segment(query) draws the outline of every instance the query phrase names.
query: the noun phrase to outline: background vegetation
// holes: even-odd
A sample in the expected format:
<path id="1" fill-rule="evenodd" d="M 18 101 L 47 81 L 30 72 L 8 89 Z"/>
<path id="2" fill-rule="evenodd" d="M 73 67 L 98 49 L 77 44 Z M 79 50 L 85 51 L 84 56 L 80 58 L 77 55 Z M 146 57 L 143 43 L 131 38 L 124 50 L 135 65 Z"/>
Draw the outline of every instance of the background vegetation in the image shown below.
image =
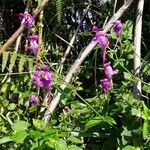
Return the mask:
<path id="1" fill-rule="evenodd" d="M 133 73 L 133 67 L 134 47 L 133 40 L 135 24 L 135 17 L 137 4 L 135 1 L 121 19 L 123 23 L 123 30 L 120 37 L 115 36 L 112 28 L 107 34 L 110 42 L 108 50 L 108 59 L 112 61 L 113 67 L 119 69 L 119 74 L 114 77 L 113 82 L 113 88 L 107 93 L 103 92 L 99 82 L 100 78 L 103 76 L 102 69 L 101 49 L 100 46 L 96 46 L 91 53 L 81 65 L 71 81 L 63 91 L 59 86 L 64 82 L 64 78 L 70 67 L 86 46 L 90 42 L 94 35 L 91 31 L 94 24 L 102 29 L 104 24 L 113 14 L 115 0 L 63 0 L 54 0 L 46 6 L 44 10 L 36 20 L 36 24 L 32 31 L 40 36 L 41 47 L 40 59 L 40 63 L 47 65 L 53 74 L 54 79 L 52 87 L 51 100 L 57 91 L 62 92 L 61 101 L 51 117 L 50 121 L 46 124 L 42 121 L 47 105 L 45 101 L 45 91 L 41 90 L 38 94 L 41 102 L 40 105 L 33 105 L 28 101 L 28 97 L 34 93 L 37 93 L 37 89 L 32 83 L 33 72 L 36 66 L 35 56 L 28 51 L 26 47 L 27 44 L 26 37 L 31 31 L 26 29 L 21 36 L 21 41 L 17 50 L 15 43 L 6 51 L 0 56 L 0 149 L 9 150 L 17 149 L 25 150 L 29 149 L 34 150 L 42 149 L 45 150 L 49 149 L 64 150 L 80 150 L 84 149 L 89 150 L 150 150 L 150 106 L 149 102 L 150 92 L 150 45 L 149 41 L 150 29 L 149 13 L 150 9 L 150 1 L 145 0 L 144 11 L 143 15 L 142 44 L 141 48 L 142 54 L 142 62 L 140 78 L 142 83 L 142 96 L 141 100 L 135 99 L 133 91 L 133 85 L 137 80 Z M 31 13 L 42 1 L 30 0 L 29 2 L 20 0 L 0 0 L 0 47 L 13 34 L 20 25 L 18 14 L 26 9 Z M 79 25 L 80 25 L 74 44 L 64 64 L 60 63 L 70 41 Z M 121 7 L 124 1 L 118 1 L 116 10 Z M 71 109 L 66 114 L 63 110 L 67 106 Z M 88 9 L 88 13 L 84 15 L 85 9 Z"/>

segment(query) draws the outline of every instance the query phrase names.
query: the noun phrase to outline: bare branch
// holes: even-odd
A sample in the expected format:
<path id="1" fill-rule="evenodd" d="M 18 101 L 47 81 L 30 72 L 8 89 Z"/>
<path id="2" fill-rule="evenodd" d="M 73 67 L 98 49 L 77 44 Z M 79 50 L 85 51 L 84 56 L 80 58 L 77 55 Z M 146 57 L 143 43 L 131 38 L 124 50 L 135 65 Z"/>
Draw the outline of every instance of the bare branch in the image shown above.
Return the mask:
<path id="1" fill-rule="evenodd" d="M 139 0 L 137 8 L 136 21 L 135 29 L 134 42 L 135 48 L 134 63 L 134 75 L 139 78 L 140 73 L 141 61 L 141 40 L 142 24 L 142 20 L 143 10 L 144 4 L 144 0 Z M 134 84 L 134 88 L 135 98 L 140 99 L 141 97 L 141 81 L 139 80 Z"/>
<path id="2" fill-rule="evenodd" d="M 65 81 L 66 83 L 64 83 L 60 86 L 62 90 L 66 87 L 66 86 L 67 85 L 65 84 L 70 82 L 73 76 L 73 75 L 84 60 L 90 53 L 92 50 L 96 45 L 96 43 L 91 41 L 87 46 L 83 52 L 82 53 L 80 57 L 76 59 L 76 60 L 70 69 L 65 78 Z M 106 33 L 113 25 L 114 22 L 120 18 L 130 5 L 134 0 L 128 0 L 112 17 L 105 26 L 103 31 Z M 48 122 L 51 116 L 51 114 L 52 114 L 59 103 L 61 95 L 61 94 L 62 93 L 58 92 L 51 102 L 49 106 L 46 111 L 44 116 L 43 119 L 46 123 Z"/>

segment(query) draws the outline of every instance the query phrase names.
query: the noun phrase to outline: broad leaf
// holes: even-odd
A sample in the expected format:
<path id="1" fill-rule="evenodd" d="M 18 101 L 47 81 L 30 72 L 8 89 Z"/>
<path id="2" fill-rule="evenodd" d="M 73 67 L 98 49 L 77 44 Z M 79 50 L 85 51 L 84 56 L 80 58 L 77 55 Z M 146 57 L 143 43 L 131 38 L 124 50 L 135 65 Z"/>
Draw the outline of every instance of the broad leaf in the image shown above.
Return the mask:
<path id="1" fill-rule="evenodd" d="M 98 125 L 102 126 L 101 125 L 103 126 L 103 124 L 105 128 L 105 124 L 108 125 L 112 125 L 116 124 L 115 120 L 112 118 L 108 116 L 99 116 L 101 117 L 96 117 L 90 120 L 86 123 L 85 128 L 90 128 L 94 126 Z"/>
<path id="2" fill-rule="evenodd" d="M 4 137 L 0 139 L 0 144 L 2 144 L 12 141 L 12 139 L 8 136 Z"/>
<path id="3" fill-rule="evenodd" d="M 24 130 L 28 129 L 29 123 L 24 121 L 16 121 L 18 122 L 14 123 L 14 128 L 16 132 L 22 131 L 26 131 Z"/>
<path id="4" fill-rule="evenodd" d="M 23 143 L 24 140 L 28 135 L 26 131 L 21 131 L 16 133 L 10 138 L 15 142 L 18 143 Z"/>

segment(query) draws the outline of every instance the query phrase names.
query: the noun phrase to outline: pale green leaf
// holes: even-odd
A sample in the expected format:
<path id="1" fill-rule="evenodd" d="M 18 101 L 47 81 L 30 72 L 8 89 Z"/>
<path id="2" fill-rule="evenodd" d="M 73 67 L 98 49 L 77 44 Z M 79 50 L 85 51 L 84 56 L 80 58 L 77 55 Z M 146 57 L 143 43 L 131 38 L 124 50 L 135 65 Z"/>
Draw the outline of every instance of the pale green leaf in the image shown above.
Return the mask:
<path id="1" fill-rule="evenodd" d="M 140 148 L 139 147 L 127 146 L 122 149 L 123 150 L 140 150 Z"/>
<path id="2" fill-rule="evenodd" d="M 27 130 L 29 125 L 29 123 L 24 121 L 16 121 L 18 122 L 14 123 L 14 128 L 16 132 L 23 131 Z"/>
<path id="3" fill-rule="evenodd" d="M 80 147 L 73 145 L 69 146 L 68 145 L 68 150 L 82 150 Z"/>
<path id="4" fill-rule="evenodd" d="M 8 136 L 4 137 L 0 139 L 0 144 L 2 144 L 12 141 L 12 139 Z"/>
<path id="5" fill-rule="evenodd" d="M 74 143 L 79 143 L 79 144 L 83 143 L 81 140 L 73 136 L 70 136 L 69 138 L 69 142 L 70 141 Z"/>
<path id="6" fill-rule="evenodd" d="M 9 56 L 9 52 L 3 52 L 2 61 L 2 71 L 3 73 L 6 66 Z"/>
<path id="7" fill-rule="evenodd" d="M 28 135 L 26 131 L 21 131 L 16 133 L 10 138 L 15 142 L 18 143 L 23 143 L 24 140 Z"/>
<path id="8" fill-rule="evenodd" d="M 63 140 L 62 139 L 58 141 L 55 147 L 55 150 L 68 150 L 67 147 L 67 143 Z"/>
<path id="9" fill-rule="evenodd" d="M 147 121 L 144 121 L 143 128 L 143 138 L 146 139 L 150 139 L 150 121 L 149 120 L 145 120 Z"/>
<path id="10" fill-rule="evenodd" d="M 116 124 L 115 120 L 112 118 L 108 116 L 99 116 L 101 117 L 96 117 L 90 120 L 86 123 L 85 128 L 90 128 L 94 126 L 99 125 L 101 126 L 102 124 L 102 126 L 105 125 L 103 126 L 108 125 L 112 125 Z"/>

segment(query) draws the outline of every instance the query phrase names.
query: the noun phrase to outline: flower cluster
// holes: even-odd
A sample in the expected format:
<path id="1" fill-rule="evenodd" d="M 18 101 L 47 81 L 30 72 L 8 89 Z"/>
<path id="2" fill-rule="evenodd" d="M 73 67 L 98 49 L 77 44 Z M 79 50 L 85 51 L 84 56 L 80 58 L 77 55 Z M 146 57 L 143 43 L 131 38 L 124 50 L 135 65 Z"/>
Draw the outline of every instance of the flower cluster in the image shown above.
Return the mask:
<path id="1" fill-rule="evenodd" d="M 111 88 L 112 80 L 113 75 L 114 75 L 118 74 L 118 70 L 116 68 L 114 71 L 110 65 L 111 63 L 109 60 L 109 62 L 104 64 L 103 66 L 105 77 L 104 78 L 100 80 L 100 82 L 102 86 L 103 91 L 106 92 Z"/>
<path id="2" fill-rule="evenodd" d="M 43 67 L 37 67 L 33 74 L 33 84 L 40 88 L 45 88 L 48 92 L 48 94 L 51 90 L 51 87 L 53 79 L 52 75 L 48 68 L 45 66 L 41 66 Z M 33 53 L 36 57 L 38 52 L 39 47 L 38 40 L 39 40 L 39 36 L 35 34 L 31 34 L 33 35 L 29 35 L 28 34 L 27 39 L 29 43 L 28 49 L 32 51 L 30 52 Z M 22 23 L 24 26 L 24 27 L 28 29 L 29 28 L 33 27 L 33 26 L 35 22 L 33 17 L 26 11 L 24 13 L 20 13 L 19 16 L 19 17 L 22 21 Z M 38 104 L 39 102 L 39 100 L 37 96 L 33 95 L 32 95 L 30 96 L 29 96 L 28 100 L 33 104 Z"/>
<path id="3" fill-rule="evenodd" d="M 35 34 L 27 36 L 27 41 L 28 39 L 29 43 L 28 49 L 31 50 L 31 54 L 32 53 L 36 56 L 38 52 L 39 47 L 38 42 L 39 36 L 37 35 L 33 35 Z M 20 13 L 19 15 L 19 19 L 23 20 L 22 21 L 22 25 L 23 23 L 24 27 L 28 29 L 29 28 L 33 27 L 33 26 L 35 22 L 33 16 L 31 15 L 26 11 L 24 13 Z"/>
<path id="4" fill-rule="evenodd" d="M 94 26 L 93 26 L 92 30 L 95 34 L 94 38 L 91 40 L 97 43 L 95 44 L 100 44 L 102 48 L 102 52 L 103 66 L 104 74 L 104 78 L 100 80 L 101 85 L 104 92 L 107 92 L 111 87 L 112 83 L 112 79 L 113 75 L 114 75 L 118 74 L 118 70 L 117 69 L 113 70 L 111 66 L 111 62 L 110 61 L 106 63 L 105 60 L 106 62 L 106 50 L 109 44 L 109 40 L 107 36 L 104 32 L 99 30 L 98 27 Z M 118 35 L 120 34 L 123 26 L 120 20 L 118 20 L 114 22 L 114 32 Z"/>
<path id="5" fill-rule="evenodd" d="M 49 93 L 51 90 L 51 86 L 53 81 L 53 77 L 51 72 L 49 71 L 48 67 L 44 66 L 40 67 L 37 67 L 34 72 L 33 75 L 33 84 L 37 86 L 39 88 L 45 88 Z M 31 95 L 28 99 L 30 103 L 31 102 L 33 104 L 38 104 L 39 100 L 37 96 L 32 95 L 32 97 Z"/>
<path id="6" fill-rule="evenodd" d="M 32 14 L 31 16 L 26 10 L 24 13 L 20 13 L 19 15 L 19 19 L 23 20 L 22 21 L 22 25 L 23 24 L 25 28 L 31 28 L 34 24 L 35 22 L 33 16 L 32 18 Z"/>

